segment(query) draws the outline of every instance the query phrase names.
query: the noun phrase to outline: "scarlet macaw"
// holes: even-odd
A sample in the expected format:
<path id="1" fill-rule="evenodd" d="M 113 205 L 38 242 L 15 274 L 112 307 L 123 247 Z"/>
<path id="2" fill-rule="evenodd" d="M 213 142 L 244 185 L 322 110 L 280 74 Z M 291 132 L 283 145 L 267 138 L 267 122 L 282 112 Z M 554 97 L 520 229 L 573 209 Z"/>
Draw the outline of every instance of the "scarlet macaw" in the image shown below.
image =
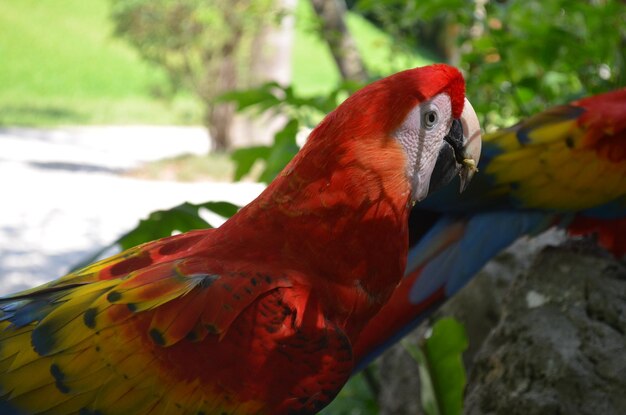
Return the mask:
<path id="1" fill-rule="evenodd" d="M 108 414 L 149 413 L 214 414 L 313 414 L 329 403 L 354 371 L 353 344 L 366 323 L 388 299 L 404 272 L 408 245 L 408 219 L 412 204 L 459 174 L 464 186 L 471 177 L 480 152 L 479 122 L 464 95 L 464 80 L 457 70 L 443 64 L 404 71 L 376 82 L 355 93 L 320 123 L 300 152 L 258 198 L 217 229 L 194 231 L 141 245 L 47 284 L 0 300 L 0 406 L 1 413 Z"/>
<path id="2" fill-rule="evenodd" d="M 465 285 L 483 266 L 486 262 L 523 235 L 535 235 L 553 226 L 565 228 L 571 234 L 598 233 L 599 243 L 619 257 L 626 254 L 626 88 L 549 109 L 511 127 L 484 136 L 480 170 L 465 193 L 451 192 L 450 185 L 416 205 L 411 216 L 411 241 L 405 277 L 388 302 L 366 327 L 354 347 L 358 367 L 362 367 L 392 343 L 418 324 L 426 316 Z"/>

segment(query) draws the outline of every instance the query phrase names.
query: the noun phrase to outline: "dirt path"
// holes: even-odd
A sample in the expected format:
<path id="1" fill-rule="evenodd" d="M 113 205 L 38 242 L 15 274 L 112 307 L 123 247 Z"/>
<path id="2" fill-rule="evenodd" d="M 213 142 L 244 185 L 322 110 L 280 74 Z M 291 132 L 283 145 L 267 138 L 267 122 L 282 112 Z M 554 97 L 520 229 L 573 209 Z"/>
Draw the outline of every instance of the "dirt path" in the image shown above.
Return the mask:
<path id="1" fill-rule="evenodd" d="M 63 275 L 71 265 L 110 242 L 136 224 L 138 220 L 154 210 L 172 207 L 185 201 L 227 200 L 239 204 L 246 204 L 262 190 L 262 185 L 251 183 L 184 183 L 140 180 L 120 176 L 125 170 L 139 165 L 143 162 L 185 153 L 205 153 L 208 148 L 208 141 L 203 129 L 190 127 L 90 127 L 47 130 L 29 129 L 0 129 L 0 183 L 2 190 L 2 201 L 0 205 L 0 295 L 45 282 Z"/>

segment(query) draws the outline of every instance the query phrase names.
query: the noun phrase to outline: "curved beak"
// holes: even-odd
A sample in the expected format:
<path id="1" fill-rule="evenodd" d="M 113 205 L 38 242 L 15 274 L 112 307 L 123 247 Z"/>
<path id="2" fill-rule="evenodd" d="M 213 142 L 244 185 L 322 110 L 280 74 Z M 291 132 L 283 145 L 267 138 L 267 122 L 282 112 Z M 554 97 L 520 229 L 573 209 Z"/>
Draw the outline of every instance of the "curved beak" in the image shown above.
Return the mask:
<path id="1" fill-rule="evenodd" d="M 467 187 L 473 176 L 476 172 L 481 150 L 481 139 L 480 126 L 475 112 L 469 101 L 465 98 L 464 108 L 460 118 L 453 120 L 451 127 L 440 150 L 435 167 L 431 176 L 428 193 L 431 193 L 448 183 L 458 174 L 460 178 L 460 191 L 463 192 Z"/>

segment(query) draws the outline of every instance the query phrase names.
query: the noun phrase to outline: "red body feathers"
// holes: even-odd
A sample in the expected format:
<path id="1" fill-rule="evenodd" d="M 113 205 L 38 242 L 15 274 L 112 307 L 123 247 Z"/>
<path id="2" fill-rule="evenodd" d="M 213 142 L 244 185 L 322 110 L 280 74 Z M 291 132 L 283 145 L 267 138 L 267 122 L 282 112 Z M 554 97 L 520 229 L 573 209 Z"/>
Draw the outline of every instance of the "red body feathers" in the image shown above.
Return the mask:
<path id="1" fill-rule="evenodd" d="M 407 175 L 405 150 L 392 135 L 415 106 L 439 93 L 448 94 L 455 118 L 463 113 L 464 85 L 460 72 L 443 64 L 403 72 L 374 83 L 353 95 L 314 130 L 304 148 L 265 191 L 218 229 L 192 232 L 139 246 L 43 286 L 0 301 L 0 399 L 4 407 L 26 412 L 82 413 L 297 414 L 314 414 L 334 397 L 353 371 L 353 346 L 363 327 L 389 297 L 404 272 L 408 241 L 407 222 L 411 204 L 411 187 Z"/>

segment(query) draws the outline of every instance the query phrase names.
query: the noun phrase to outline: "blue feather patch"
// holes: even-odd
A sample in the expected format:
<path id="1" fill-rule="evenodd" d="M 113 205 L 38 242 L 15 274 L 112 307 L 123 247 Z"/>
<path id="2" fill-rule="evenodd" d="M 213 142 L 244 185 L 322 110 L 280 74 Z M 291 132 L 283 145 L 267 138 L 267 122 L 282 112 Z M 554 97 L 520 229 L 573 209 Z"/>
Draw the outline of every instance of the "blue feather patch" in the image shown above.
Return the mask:
<path id="1" fill-rule="evenodd" d="M 462 237 L 453 242 L 438 255 L 427 262 L 411 291 L 410 296 L 411 302 L 418 304 L 423 301 L 439 288 L 444 287 L 446 296 L 450 297 L 460 289 L 495 255 L 523 235 L 531 234 L 548 228 L 551 221 L 547 219 L 552 216 L 539 212 L 519 212 L 496 211 L 472 215 L 469 219 L 463 216 L 448 215 L 441 219 L 409 254 L 409 265 L 413 267 L 419 265 L 416 261 L 432 244 L 446 238 L 441 235 L 449 231 L 461 221 L 464 228 Z"/>

